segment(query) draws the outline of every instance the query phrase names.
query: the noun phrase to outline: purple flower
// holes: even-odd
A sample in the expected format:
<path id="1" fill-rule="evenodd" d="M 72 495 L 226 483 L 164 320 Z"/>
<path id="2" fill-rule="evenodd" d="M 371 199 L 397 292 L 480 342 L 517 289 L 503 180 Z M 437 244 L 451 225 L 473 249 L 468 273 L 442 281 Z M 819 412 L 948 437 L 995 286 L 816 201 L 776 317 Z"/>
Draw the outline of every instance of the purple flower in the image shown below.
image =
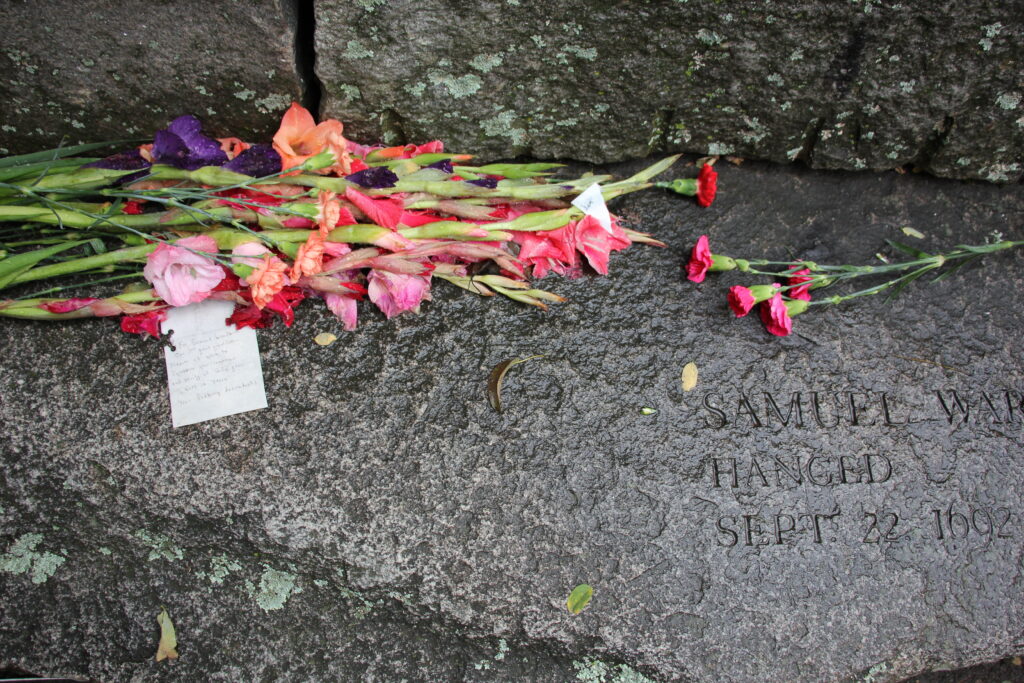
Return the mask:
<path id="1" fill-rule="evenodd" d="M 357 184 L 365 188 L 374 189 L 393 187 L 398 180 L 398 176 L 389 169 L 383 166 L 378 166 L 365 169 L 344 177 L 347 180 Z"/>
<path id="2" fill-rule="evenodd" d="M 282 168 L 282 161 L 278 152 L 269 145 L 263 144 L 255 144 L 224 165 L 223 168 L 235 172 L 255 177 L 261 177 L 280 172 Z"/>
<path id="3" fill-rule="evenodd" d="M 491 189 L 495 189 L 498 183 L 498 179 L 490 177 L 486 177 L 478 179 L 467 181 L 470 184 L 476 185 L 485 188 Z"/>
<path id="4" fill-rule="evenodd" d="M 194 116 L 187 115 L 176 118 L 166 129 L 155 134 L 152 153 L 155 163 L 171 165 L 185 170 L 195 170 L 204 166 L 222 166 L 227 160 L 227 156 L 216 141 L 203 135 L 200 121 Z"/>
<path id="5" fill-rule="evenodd" d="M 452 174 L 454 170 L 450 159 L 446 159 L 436 162 L 425 167 L 426 168 L 431 168 L 440 170 L 445 173 Z"/>
<path id="6" fill-rule="evenodd" d="M 146 171 L 150 168 L 151 164 L 143 158 L 138 149 L 130 149 L 112 155 L 100 160 L 86 164 L 83 166 L 103 169 L 116 170 L 139 170 L 139 173 L 130 174 L 119 178 L 118 183 L 130 183 L 146 175 Z"/>

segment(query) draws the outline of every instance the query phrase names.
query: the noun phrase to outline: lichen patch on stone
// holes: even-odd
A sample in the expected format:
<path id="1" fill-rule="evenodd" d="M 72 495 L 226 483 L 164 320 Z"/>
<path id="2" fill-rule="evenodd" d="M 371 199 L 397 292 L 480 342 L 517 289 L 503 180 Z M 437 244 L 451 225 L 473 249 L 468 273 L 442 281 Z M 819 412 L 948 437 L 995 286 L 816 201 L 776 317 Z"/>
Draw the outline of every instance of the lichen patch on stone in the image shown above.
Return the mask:
<path id="1" fill-rule="evenodd" d="M 49 552 L 39 552 L 35 549 L 43 539 L 43 535 L 36 533 L 28 533 L 23 535 L 11 544 L 7 552 L 0 556 L 0 572 L 15 574 L 29 574 L 33 583 L 40 584 L 49 579 L 66 560 L 64 556 Z"/>
<path id="2" fill-rule="evenodd" d="M 300 593 L 302 589 L 295 585 L 296 575 L 291 573 L 277 570 L 265 565 L 265 570 L 261 576 L 258 587 L 249 581 L 246 586 L 249 594 L 264 611 L 270 611 L 282 608 L 292 595 Z"/>

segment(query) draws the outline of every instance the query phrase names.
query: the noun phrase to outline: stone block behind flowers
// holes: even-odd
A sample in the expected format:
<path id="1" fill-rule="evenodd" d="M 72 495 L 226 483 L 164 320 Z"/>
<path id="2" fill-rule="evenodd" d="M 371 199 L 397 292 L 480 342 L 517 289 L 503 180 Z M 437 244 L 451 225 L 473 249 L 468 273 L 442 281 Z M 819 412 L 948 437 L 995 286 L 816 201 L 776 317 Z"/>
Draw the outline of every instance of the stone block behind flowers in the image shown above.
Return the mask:
<path id="1" fill-rule="evenodd" d="M 664 153 L 730 154 L 785 163 L 799 159 L 817 168 L 861 170 L 914 166 L 939 176 L 1013 182 L 1021 177 L 1024 128 L 1022 13 L 1017 3 L 737 0 L 725 4 L 707 0 L 602 3 L 469 0 L 456 6 L 442 0 L 318 0 L 314 3 L 271 0 L 230 3 L 44 0 L 1 4 L 0 25 L 6 39 L 0 54 L 0 154 L 52 147 L 66 134 L 69 142 L 105 140 L 128 132 L 143 137 L 181 114 L 199 114 L 213 132 L 261 140 L 276 127 L 276 113 L 307 89 L 307 106 L 323 94 L 322 116 L 346 121 L 355 140 L 393 144 L 440 139 L 485 161 L 522 155 L 604 162 Z"/>
<path id="2" fill-rule="evenodd" d="M 1009 182 L 1021 177 L 1024 153 L 1023 16 L 1018 3 L 739 0 L 724 3 L 707 0 L 602 3 L 470 0 L 453 7 L 445 0 L 401 0 L 385 3 L 317 2 L 317 71 L 324 86 L 324 112 L 348 122 L 357 138 L 391 137 L 395 142 L 440 137 L 455 147 L 494 157 L 522 155 L 604 162 L 662 152 L 735 155 L 784 163 L 800 158 L 816 168 L 861 170 L 914 165 L 941 176 Z"/>

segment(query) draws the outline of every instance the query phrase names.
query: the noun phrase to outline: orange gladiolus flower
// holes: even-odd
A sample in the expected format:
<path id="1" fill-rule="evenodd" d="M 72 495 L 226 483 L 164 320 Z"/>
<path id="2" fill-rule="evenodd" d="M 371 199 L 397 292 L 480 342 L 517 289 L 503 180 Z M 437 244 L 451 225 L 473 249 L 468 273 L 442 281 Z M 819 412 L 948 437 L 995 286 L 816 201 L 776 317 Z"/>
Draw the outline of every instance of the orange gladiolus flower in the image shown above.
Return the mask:
<path id="1" fill-rule="evenodd" d="M 323 267 L 324 243 L 324 236 L 319 232 L 313 231 L 306 242 L 299 247 L 290 276 L 293 282 L 306 275 L 314 275 L 322 271 Z"/>
<path id="2" fill-rule="evenodd" d="M 285 274 L 288 266 L 280 259 L 266 254 L 256 269 L 245 280 L 250 286 L 250 290 L 254 304 L 260 309 L 264 308 L 287 284 Z"/>
<path id="3" fill-rule="evenodd" d="M 334 164 L 328 168 L 318 170 L 322 173 L 334 172 L 340 175 L 349 175 L 351 162 L 345 140 L 342 135 L 343 129 L 341 122 L 332 119 L 316 124 L 310 112 L 294 101 L 291 106 L 284 115 L 279 129 L 273 138 L 273 147 L 281 156 L 284 170 L 303 164 L 308 159 L 324 151 L 330 151 L 334 157 Z"/>

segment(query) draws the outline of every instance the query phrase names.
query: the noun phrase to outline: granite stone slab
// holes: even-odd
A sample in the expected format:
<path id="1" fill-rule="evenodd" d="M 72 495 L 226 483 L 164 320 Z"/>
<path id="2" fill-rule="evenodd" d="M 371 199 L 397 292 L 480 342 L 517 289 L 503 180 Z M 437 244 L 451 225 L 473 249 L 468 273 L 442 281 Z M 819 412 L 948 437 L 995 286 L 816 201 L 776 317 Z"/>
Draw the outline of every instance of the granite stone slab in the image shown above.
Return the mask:
<path id="1" fill-rule="evenodd" d="M 798 317 L 792 337 L 770 338 L 756 320 L 731 318 L 723 296 L 738 274 L 713 275 L 700 286 L 687 282 L 680 268 L 698 234 L 708 234 L 716 253 L 868 263 L 909 225 L 925 235 L 914 246 L 936 250 L 1001 234 L 1021 240 L 1022 189 L 909 175 L 833 173 L 750 163 L 719 166 L 721 194 L 711 209 L 655 191 L 617 199 L 612 209 L 668 242 L 668 249 L 638 246 L 612 257 L 610 277 L 542 281 L 571 300 L 546 313 L 437 286 L 421 315 L 390 320 L 364 309 L 359 331 L 348 335 L 321 307 L 306 303 L 293 327 L 258 332 L 270 409 L 172 430 L 160 346 L 116 331 L 113 322 L 0 323 L 0 667 L 102 680 L 635 681 L 896 681 L 919 672 L 960 667 L 1024 652 L 1024 513 L 1023 254 L 1002 254 L 938 283 L 912 287 L 891 304 L 877 298 Z M 504 359 L 545 354 L 508 372 L 501 415 L 487 405 L 488 371 Z M 161 605 L 177 625 L 180 659 L 154 663 Z M 573 586 L 593 585 L 593 602 L 575 617 L 563 605 Z M 683 392 L 679 372 L 690 361 L 700 369 L 696 389 Z M 312 337 L 326 330 L 341 338 L 323 348 Z M 635 162 L 611 169 L 620 176 L 640 168 Z"/>
<path id="2" fill-rule="evenodd" d="M 193 114 L 201 118 L 213 134 L 261 140 L 270 138 L 284 109 L 302 95 L 303 88 L 295 56 L 297 19 L 296 4 L 291 0 L 252 0 L 216 3 L 182 0 L 173 2 L 90 0 L 11 0 L 0 4 L 0 29 L 4 36 L 0 57 L 0 155 L 37 151 L 65 144 L 136 138 L 148 140 L 178 115 Z"/>
<path id="3" fill-rule="evenodd" d="M 817 168 L 882 170 L 911 164 L 940 176 L 1011 182 L 1024 172 L 1024 90 L 1020 78 L 1024 45 L 1024 6 L 1019 0 L 1003 3 L 850 1 L 658 0 L 643 3 L 576 0 L 566 2 L 410 0 L 354 2 L 323 0 L 316 3 L 316 71 L 323 84 L 323 113 L 344 120 L 356 137 L 399 143 L 441 138 L 460 150 L 473 150 L 488 158 L 528 155 L 605 162 L 638 157 L 660 151 L 735 155 L 787 163 L 798 158 Z"/>

